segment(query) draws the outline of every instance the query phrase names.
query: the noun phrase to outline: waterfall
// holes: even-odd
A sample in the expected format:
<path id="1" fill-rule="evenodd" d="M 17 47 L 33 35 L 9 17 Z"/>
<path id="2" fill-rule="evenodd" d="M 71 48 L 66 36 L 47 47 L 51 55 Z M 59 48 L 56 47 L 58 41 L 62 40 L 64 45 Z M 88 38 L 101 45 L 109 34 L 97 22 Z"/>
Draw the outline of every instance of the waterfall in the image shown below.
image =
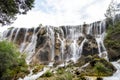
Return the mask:
<path id="1" fill-rule="evenodd" d="M 66 40 L 62 39 L 64 40 L 61 39 L 59 34 L 57 34 L 59 41 L 60 39 L 61 44 L 60 48 L 61 56 L 60 55 L 61 60 L 64 60 L 64 50 L 65 46 L 64 41 Z"/>
<path id="2" fill-rule="evenodd" d="M 17 79 L 19 80 L 35 80 L 39 78 L 41 76 L 48 70 L 50 69 L 45 67 L 44 67 L 43 71 L 37 73 L 37 74 L 25 76 L 23 79 L 21 78 Z"/>
<path id="3" fill-rule="evenodd" d="M 60 62 L 72 60 L 74 62 L 75 62 L 85 53 L 83 53 L 84 51 L 85 43 L 88 43 L 89 46 L 89 40 L 92 45 L 92 46 L 95 44 L 95 46 L 97 45 L 96 51 L 98 48 L 99 56 L 104 58 L 108 60 L 108 56 L 107 51 L 104 45 L 104 39 L 106 34 L 105 30 L 106 31 L 105 21 L 101 21 L 93 23 L 81 25 L 73 26 L 64 26 L 60 27 L 46 26 L 39 29 L 40 28 L 34 28 L 27 29 L 29 28 L 23 29 L 26 31 L 22 33 L 20 28 L 17 28 L 17 30 L 14 28 L 10 30 L 5 31 L 2 37 L 3 39 L 7 39 L 16 43 L 16 44 L 20 43 L 19 45 L 19 49 L 21 53 L 25 53 L 26 55 L 26 61 L 28 64 L 33 61 L 34 61 L 33 58 L 37 61 L 42 63 L 42 60 L 40 60 L 41 57 L 45 57 L 46 59 L 45 61 L 48 62 L 49 65 L 47 66 L 53 66 L 54 63 L 58 61 L 55 58 L 56 56 L 60 59 L 58 60 Z M 41 72 L 36 73 L 38 74 L 31 74 L 27 76 L 23 79 L 18 79 L 21 80 L 34 80 L 41 76 L 44 72 L 45 74 L 46 69 L 45 69 Z M 115 78 L 117 76 L 117 79 L 119 75 L 118 74 L 120 71 L 118 70 L 114 75 Z M 120 69 L 118 63 L 111 63 L 114 65 L 118 68 Z M 57 39 L 59 41 L 58 48 L 56 48 Z M 92 37 L 92 39 L 89 39 L 88 36 Z M 94 43 L 92 44 L 92 41 L 93 39 L 95 43 Z M 108 80 L 108 78 L 104 78 L 104 80 Z M 22 38 L 23 39 L 18 39 L 18 37 Z M 66 65 L 64 64 L 60 63 L 63 65 Z M 90 48 L 91 50 L 91 45 Z M 58 54 L 57 52 L 58 49 Z M 9 36 L 8 34 L 9 32 Z M 44 63 L 44 59 L 43 62 Z"/>
<path id="4" fill-rule="evenodd" d="M 48 26 L 47 29 L 47 33 L 50 39 L 51 43 L 51 48 L 50 46 L 51 52 L 51 61 L 54 61 L 54 55 L 55 57 L 54 50 L 55 41 L 54 36 L 54 28 L 52 26 Z"/>
<path id="5" fill-rule="evenodd" d="M 20 52 L 23 52 L 26 45 L 26 41 L 28 33 L 28 29 L 27 28 L 25 34 L 24 39 L 22 44 L 21 42 L 20 48 Z"/>
<path id="6" fill-rule="evenodd" d="M 95 43 L 98 47 L 99 56 L 104 58 L 108 60 L 107 53 L 107 51 L 104 45 L 104 38 L 106 34 L 106 26 L 105 21 L 99 21 L 89 24 L 80 25 L 74 26 L 59 26 L 61 27 L 46 26 L 39 29 L 40 28 L 29 29 L 25 29 L 25 32 L 23 33 L 20 31 L 22 31 L 19 27 L 17 30 L 14 28 L 11 30 L 9 31 L 8 29 L 5 33 L 4 31 L 3 37 L 4 39 L 6 38 L 10 41 L 14 40 L 12 41 L 18 43 L 19 43 L 20 47 L 19 45 L 20 52 L 25 53 L 26 53 L 27 58 L 25 59 L 30 62 L 31 61 L 33 56 L 35 56 L 35 54 L 37 54 L 41 56 L 43 54 L 44 57 L 45 55 L 46 60 L 51 61 L 49 62 L 54 62 L 56 57 L 56 55 L 59 59 L 59 61 L 69 60 L 73 60 L 75 62 L 80 58 L 83 53 L 85 43 L 86 43 L 90 44 L 87 42 L 92 41 L 87 37 L 90 36 L 91 36 Z M 56 49 L 56 38 L 58 39 L 60 43 L 58 45 L 60 46 L 59 49 Z M 22 35 L 23 37 L 23 41 L 16 39 L 20 36 L 22 39 Z M 39 31 L 39 30 L 43 28 L 45 30 L 41 30 L 40 34 Z M 94 43 L 90 42 L 92 46 Z M 9 36 L 6 35 L 10 32 Z M 43 53 L 41 53 L 41 49 L 43 52 Z M 39 32 L 40 35 L 38 35 Z M 59 53 L 54 53 L 57 52 Z M 39 57 L 34 57 L 37 58 Z M 20 35 L 18 34 L 20 33 Z M 42 50 L 43 48 L 44 50 Z M 41 42 L 38 42 L 39 41 Z"/>
<path id="7" fill-rule="evenodd" d="M 12 41 L 12 37 L 15 30 L 15 29 L 14 27 L 11 31 L 9 39 L 9 41 Z"/>
<path id="8" fill-rule="evenodd" d="M 17 37 L 20 30 L 20 28 L 18 28 L 14 38 L 13 42 L 15 42 Z"/>
<path id="9" fill-rule="evenodd" d="M 27 46 L 24 51 L 25 52 L 27 56 L 26 60 L 29 65 L 29 62 L 31 62 L 31 59 L 33 55 L 35 52 L 36 45 L 37 41 L 37 34 L 35 32 L 36 28 L 35 27 L 32 35 L 31 41 Z"/>
<path id="10" fill-rule="evenodd" d="M 96 41 L 98 45 L 99 56 L 105 58 L 107 61 L 108 59 L 107 54 L 108 56 L 106 49 L 104 45 L 104 41 L 103 43 L 105 35 L 105 33 L 106 29 L 105 31 L 106 27 L 105 29 L 105 22 L 100 22 L 98 26 L 98 23 L 96 27 L 97 29 L 97 33 L 95 37 L 96 39 Z M 103 28 L 103 33 L 102 31 Z"/>
<path id="11" fill-rule="evenodd" d="M 78 57 L 77 53 L 78 47 L 76 40 L 75 39 L 71 45 L 71 50 L 72 58 L 71 59 L 75 62 L 77 57 Z"/>
<path id="12" fill-rule="evenodd" d="M 7 39 L 7 35 L 9 31 L 10 30 L 8 30 L 4 31 L 1 35 L 1 39 L 5 39 L 6 40 Z"/>

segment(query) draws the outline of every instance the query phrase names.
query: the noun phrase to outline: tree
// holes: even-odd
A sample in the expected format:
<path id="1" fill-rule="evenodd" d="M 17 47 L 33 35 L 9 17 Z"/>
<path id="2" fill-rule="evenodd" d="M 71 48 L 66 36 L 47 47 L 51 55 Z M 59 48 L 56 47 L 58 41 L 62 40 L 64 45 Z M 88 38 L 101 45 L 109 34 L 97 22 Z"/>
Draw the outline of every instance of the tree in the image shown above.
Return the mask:
<path id="1" fill-rule="evenodd" d="M 28 73 L 27 68 L 27 66 L 25 62 L 25 59 L 21 57 L 20 59 L 19 57 L 19 53 L 20 55 L 19 51 L 17 51 L 14 45 L 12 45 L 14 44 L 6 41 L 0 41 L 0 80 L 17 80 L 15 79 L 19 73 L 19 76 L 20 77 Z M 21 74 L 22 72 L 22 75 L 20 75 Z"/>
<path id="2" fill-rule="evenodd" d="M 106 20 L 106 24 L 109 25 L 113 26 L 113 28 L 116 21 L 116 19 L 119 19 L 120 15 L 119 17 L 120 11 L 120 3 L 118 2 L 116 1 L 118 0 L 111 0 L 110 5 L 109 3 L 108 9 L 107 9 L 105 14 Z"/>
<path id="3" fill-rule="evenodd" d="M 114 18 L 116 14 L 120 12 L 120 3 L 118 3 L 114 0 L 111 0 L 111 1 L 109 5 L 107 10 L 106 11 L 105 16 L 108 18 Z"/>
<path id="4" fill-rule="evenodd" d="M 34 0 L 0 0 L 0 22 L 3 26 L 4 25 L 8 24 L 13 23 L 14 20 L 16 20 L 16 14 L 26 14 L 27 11 L 31 10 L 31 9 L 33 6 Z"/>

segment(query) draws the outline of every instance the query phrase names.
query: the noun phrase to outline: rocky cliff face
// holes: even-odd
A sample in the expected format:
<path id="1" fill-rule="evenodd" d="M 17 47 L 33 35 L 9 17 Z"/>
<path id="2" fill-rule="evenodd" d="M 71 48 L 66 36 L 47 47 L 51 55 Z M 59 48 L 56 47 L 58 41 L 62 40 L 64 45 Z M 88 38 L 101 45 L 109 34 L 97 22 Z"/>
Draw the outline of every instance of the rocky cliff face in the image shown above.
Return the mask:
<path id="1" fill-rule="evenodd" d="M 81 55 L 85 56 L 97 54 L 101 57 L 108 59 L 107 58 L 107 52 L 105 48 L 103 43 L 105 35 L 106 27 L 105 21 L 100 21 L 91 24 L 87 24 L 75 26 L 62 26 L 58 27 L 48 26 L 40 26 L 36 28 L 12 28 L 4 32 L 3 37 L 3 39 L 6 39 L 13 42 L 17 44 L 19 49 L 22 54 L 26 54 L 26 61 L 29 63 L 42 63 L 47 64 L 50 62 L 55 62 L 60 63 L 66 60 L 70 60 L 77 61 L 81 56 Z"/>

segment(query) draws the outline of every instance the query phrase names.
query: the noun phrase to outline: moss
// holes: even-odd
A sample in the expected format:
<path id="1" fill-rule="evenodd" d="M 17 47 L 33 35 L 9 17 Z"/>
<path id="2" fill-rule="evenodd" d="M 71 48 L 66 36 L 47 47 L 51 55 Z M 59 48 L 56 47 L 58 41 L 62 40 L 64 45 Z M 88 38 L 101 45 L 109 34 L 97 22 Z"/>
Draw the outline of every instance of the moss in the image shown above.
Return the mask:
<path id="1" fill-rule="evenodd" d="M 62 74 L 66 71 L 65 70 L 64 68 L 60 68 L 57 70 L 57 74 Z"/>
<path id="2" fill-rule="evenodd" d="M 55 80 L 72 80 L 73 79 L 73 75 L 71 73 L 67 72 L 66 71 L 63 75 L 55 77 Z"/>
<path id="3" fill-rule="evenodd" d="M 36 74 L 36 73 L 41 71 L 43 69 L 44 65 L 36 65 L 33 71 L 34 74 Z"/>
<path id="4" fill-rule="evenodd" d="M 86 63 L 85 60 L 85 56 L 82 55 L 80 59 L 79 57 L 79 59 L 75 65 L 73 66 L 77 67 L 80 67 Z"/>
<path id="5" fill-rule="evenodd" d="M 90 60 L 90 64 L 86 67 L 85 67 L 83 72 L 80 74 L 83 76 L 95 76 L 99 77 L 104 76 L 111 76 L 116 70 L 113 65 L 109 62 L 108 63 L 105 59 L 99 58 L 94 58 L 91 62 Z"/>
<path id="6" fill-rule="evenodd" d="M 52 72 L 48 70 L 48 71 L 45 72 L 42 77 L 49 77 L 53 76 L 53 73 Z"/>

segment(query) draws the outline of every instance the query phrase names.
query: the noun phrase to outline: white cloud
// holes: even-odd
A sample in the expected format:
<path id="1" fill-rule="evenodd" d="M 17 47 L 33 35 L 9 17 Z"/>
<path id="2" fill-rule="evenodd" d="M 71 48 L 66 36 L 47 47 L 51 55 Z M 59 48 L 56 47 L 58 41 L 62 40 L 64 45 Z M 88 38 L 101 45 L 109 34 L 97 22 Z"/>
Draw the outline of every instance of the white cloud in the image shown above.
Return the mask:
<path id="1" fill-rule="evenodd" d="M 42 23 L 44 25 L 51 25 L 55 26 L 64 25 L 75 25 L 82 24 L 84 21 L 88 23 L 98 20 L 104 19 L 104 14 L 110 2 L 110 0 L 45 0 L 40 2 L 40 1 L 41 0 L 36 0 L 37 4 L 37 5 L 33 10 L 29 11 L 27 15 L 22 15 L 18 16 L 18 19 L 10 26 L 21 27 L 36 27 L 40 24 Z M 40 3 L 40 6 L 39 4 Z"/>

